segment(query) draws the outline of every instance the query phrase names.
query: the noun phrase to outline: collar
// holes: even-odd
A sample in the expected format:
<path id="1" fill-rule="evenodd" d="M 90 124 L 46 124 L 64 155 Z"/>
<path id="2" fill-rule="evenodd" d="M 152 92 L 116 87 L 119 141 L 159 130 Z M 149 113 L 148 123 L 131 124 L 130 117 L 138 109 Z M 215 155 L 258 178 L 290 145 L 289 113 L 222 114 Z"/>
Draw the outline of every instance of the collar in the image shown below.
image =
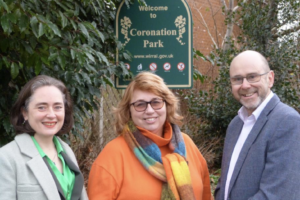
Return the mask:
<path id="1" fill-rule="evenodd" d="M 33 136 L 31 136 L 31 138 L 38 151 L 41 156 L 42 157 L 43 157 L 47 156 L 42 149 L 39 144 Z M 53 141 L 55 145 L 58 155 L 59 154 L 63 151 L 63 149 L 61 145 L 56 136 L 54 136 L 53 139 Z"/>
<path id="2" fill-rule="evenodd" d="M 57 137 L 55 135 L 53 138 L 53 141 L 56 147 L 58 154 L 59 154 L 64 151 L 64 150 L 61 145 Z"/>
<path id="3" fill-rule="evenodd" d="M 19 147 L 21 152 L 26 155 L 32 158 L 39 155 L 39 153 L 30 135 L 26 133 L 22 133 L 15 136 L 15 140 Z"/>

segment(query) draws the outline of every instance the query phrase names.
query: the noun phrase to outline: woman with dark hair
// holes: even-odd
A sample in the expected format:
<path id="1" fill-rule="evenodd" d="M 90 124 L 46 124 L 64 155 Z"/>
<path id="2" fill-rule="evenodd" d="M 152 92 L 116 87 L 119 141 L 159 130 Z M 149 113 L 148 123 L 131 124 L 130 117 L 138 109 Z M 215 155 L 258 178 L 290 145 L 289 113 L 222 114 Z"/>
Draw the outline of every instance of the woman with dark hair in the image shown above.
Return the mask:
<path id="1" fill-rule="evenodd" d="M 14 140 L 0 149 L 0 200 L 21 200 L 25 199 L 36 200 L 84 200 L 88 199 L 84 186 L 84 180 L 79 168 L 74 154 L 70 147 L 57 136 L 69 132 L 73 125 L 73 105 L 68 90 L 62 82 L 49 76 L 41 75 L 30 80 L 22 89 L 11 111 L 11 121 L 17 135 Z"/>
<path id="2" fill-rule="evenodd" d="M 206 162 L 196 146 L 188 135 L 181 132 L 178 126 L 182 124 L 182 117 L 178 112 L 179 103 L 176 97 L 159 76 L 149 72 L 140 72 L 128 86 L 122 99 L 115 110 L 116 121 L 115 128 L 117 132 L 120 136 L 107 144 L 93 164 L 90 172 L 88 184 L 88 193 L 90 200 L 110 200 L 114 199 L 123 200 L 156 200 L 161 199 L 180 200 L 210 200 L 211 198 L 209 174 Z"/>

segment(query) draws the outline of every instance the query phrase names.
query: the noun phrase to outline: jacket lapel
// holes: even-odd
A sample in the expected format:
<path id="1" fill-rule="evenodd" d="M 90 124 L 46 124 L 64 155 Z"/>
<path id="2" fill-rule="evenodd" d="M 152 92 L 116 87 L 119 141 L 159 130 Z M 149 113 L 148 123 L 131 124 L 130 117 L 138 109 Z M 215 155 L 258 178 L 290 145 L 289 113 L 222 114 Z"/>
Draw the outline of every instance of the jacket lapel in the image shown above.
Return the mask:
<path id="1" fill-rule="evenodd" d="M 229 194 L 231 190 L 242 167 L 243 164 L 252 145 L 255 140 L 260 133 L 264 125 L 267 121 L 267 117 L 265 116 L 260 116 L 258 121 L 256 122 L 248 136 L 244 144 L 240 153 L 236 164 L 232 175 L 229 187 L 229 192 L 228 192 Z M 234 146 L 236 145 L 231 145 Z"/>
<path id="2" fill-rule="evenodd" d="M 72 200 L 76 200 L 80 199 L 83 187 L 84 180 L 83 176 L 80 171 L 78 167 L 76 166 L 65 152 L 61 152 L 61 154 L 63 157 L 66 163 L 70 169 L 74 172 L 75 176 L 74 188 L 73 189 L 71 198 Z"/>
<path id="3" fill-rule="evenodd" d="M 242 119 L 238 118 L 236 123 L 232 124 L 233 127 L 235 127 L 233 131 L 235 132 L 231 133 L 228 133 L 232 135 L 228 138 L 227 137 L 225 143 L 228 145 L 224 145 L 226 149 L 222 150 L 225 152 L 229 152 L 225 154 L 223 160 L 224 165 L 224 169 L 226 169 L 225 173 L 227 177 L 227 171 L 228 171 L 231 158 L 235 145 L 231 145 L 234 144 L 236 144 L 237 141 L 241 132 L 243 125 Z"/>
<path id="4" fill-rule="evenodd" d="M 49 172 L 50 172 L 55 183 L 58 190 L 59 194 L 61 198 L 59 199 L 64 200 L 65 200 L 65 198 L 64 193 L 60 184 L 56 176 L 52 170 L 48 162 L 47 161 L 46 157 L 43 158 L 44 162 L 49 170 Z"/>
<path id="5" fill-rule="evenodd" d="M 56 200 L 60 199 L 60 197 L 57 191 L 57 188 L 51 174 L 44 161 L 38 152 L 32 140 L 28 134 L 24 133 L 23 134 L 16 136 L 15 140 L 19 147 L 21 152 L 25 155 L 31 158 L 27 163 L 27 165 L 31 170 L 33 174 L 39 183 L 45 194 L 48 200 Z"/>
<path id="6" fill-rule="evenodd" d="M 268 116 L 269 114 L 273 109 L 280 101 L 277 95 L 275 93 L 273 97 L 270 101 L 266 106 L 261 113 L 259 117 L 249 134 L 246 140 L 240 153 L 230 181 L 229 189 L 228 194 L 230 194 L 232 188 L 236 180 L 245 160 L 250 149 L 252 145 L 258 136 L 261 132 L 261 131 L 268 120 Z M 233 146 L 232 149 L 236 145 L 230 145 Z M 235 143 L 237 142 L 233 143 L 231 144 L 237 144 Z M 232 156 L 232 150 L 231 152 L 230 156 L 231 154 Z"/>
<path id="7" fill-rule="evenodd" d="M 220 191 L 220 195 L 223 199 L 224 198 L 226 179 L 227 181 L 227 175 L 232 154 L 236 143 L 238 139 L 242 129 L 243 126 L 243 122 L 237 115 L 236 119 L 233 120 L 233 124 L 230 125 L 235 128 L 226 134 L 229 134 L 227 138 L 226 136 L 224 148 L 223 152 L 227 152 L 223 154 L 222 165 L 222 182 L 223 180 L 224 187 L 221 187 Z"/>

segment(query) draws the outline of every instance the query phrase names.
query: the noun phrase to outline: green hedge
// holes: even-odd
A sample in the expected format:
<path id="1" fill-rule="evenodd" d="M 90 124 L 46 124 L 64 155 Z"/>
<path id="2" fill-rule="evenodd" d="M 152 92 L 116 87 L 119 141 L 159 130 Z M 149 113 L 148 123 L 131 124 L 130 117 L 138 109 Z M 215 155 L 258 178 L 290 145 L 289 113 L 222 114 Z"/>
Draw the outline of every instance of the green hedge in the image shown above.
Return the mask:
<path id="1" fill-rule="evenodd" d="M 120 58 L 131 58 L 122 48 L 122 45 L 117 41 L 114 35 L 114 21 L 116 9 L 121 0 L 66 0 L 62 1 L 54 0 L 0 0 L 0 146 L 13 139 L 14 133 L 9 121 L 9 115 L 11 107 L 23 85 L 34 76 L 41 74 L 45 74 L 62 80 L 68 87 L 72 96 L 75 106 L 76 123 L 72 133 L 76 135 L 82 130 L 83 120 L 86 117 L 90 117 L 93 110 L 97 108 L 97 102 L 96 97 L 100 97 L 100 86 L 113 85 L 112 75 L 124 75 L 128 74 L 126 68 L 122 62 L 115 64 L 115 56 L 116 48 L 119 48 Z M 125 2 L 128 7 L 130 2 L 126 0 Z"/>

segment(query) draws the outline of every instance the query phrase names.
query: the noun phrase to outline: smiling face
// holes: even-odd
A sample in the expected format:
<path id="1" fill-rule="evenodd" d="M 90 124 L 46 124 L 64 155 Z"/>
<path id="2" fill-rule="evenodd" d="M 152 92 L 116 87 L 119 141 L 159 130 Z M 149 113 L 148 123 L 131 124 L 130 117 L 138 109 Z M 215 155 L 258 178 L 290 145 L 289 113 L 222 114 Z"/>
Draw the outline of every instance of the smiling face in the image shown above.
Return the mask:
<path id="1" fill-rule="evenodd" d="M 252 51 L 247 51 L 238 55 L 232 62 L 230 68 L 230 77 L 235 77 L 240 76 L 245 77 L 251 74 L 262 74 L 271 71 L 265 75 L 261 76 L 260 81 L 254 83 L 250 83 L 244 78 L 242 85 L 232 85 L 232 92 L 236 100 L 238 100 L 246 109 L 250 116 L 256 108 L 262 103 L 269 94 L 271 90 L 269 89 L 273 86 L 274 80 L 274 72 L 270 70 L 264 61 L 262 56 L 256 52 Z"/>
<path id="2" fill-rule="evenodd" d="M 154 110 L 151 106 L 152 105 L 148 104 L 146 110 L 141 112 L 136 111 L 133 105 L 130 106 L 130 109 L 131 117 L 135 125 L 150 131 L 155 134 L 159 136 L 163 136 L 163 129 L 167 114 L 165 102 L 162 108 L 158 110 Z M 149 92 L 138 90 L 134 90 L 130 103 L 136 102 L 139 101 L 146 101 L 148 102 L 154 99 L 162 99 L 161 97 Z"/>
<path id="3" fill-rule="evenodd" d="M 34 137 L 53 137 L 62 127 L 64 123 L 65 114 L 65 110 L 63 98 L 62 94 L 60 90 L 54 86 L 44 86 L 35 90 L 34 94 L 30 98 L 30 102 L 28 103 L 27 110 L 23 110 L 22 112 L 25 120 L 27 120 L 31 127 L 36 133 L 35 133 Z"/>

